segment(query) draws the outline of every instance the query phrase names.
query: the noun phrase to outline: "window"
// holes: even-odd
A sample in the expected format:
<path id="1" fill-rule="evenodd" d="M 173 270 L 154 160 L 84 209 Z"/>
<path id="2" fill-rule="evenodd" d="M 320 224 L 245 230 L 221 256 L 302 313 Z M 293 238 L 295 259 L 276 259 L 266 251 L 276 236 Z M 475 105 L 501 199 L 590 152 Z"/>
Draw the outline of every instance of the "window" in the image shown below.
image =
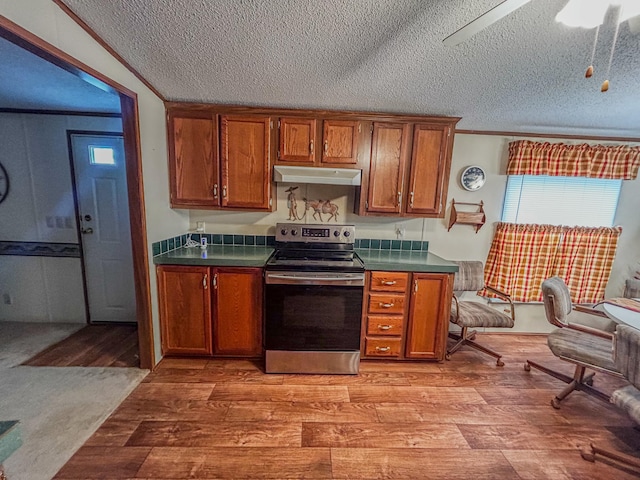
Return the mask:
<path id="1" fill-rule="evenodd" d="M 543 224 L 592 227 L 613 226 L 622 180 L 616 179 L 535 175 L 509 175 L 506 190 L 502 218 L 503 222 L 523 224 Z"/>
<path id="2" fill-rule="evenodd" d="M 91 165 L 100 165 L 115 166 L 115 162 L 114 149 L 109 147 L 90 145 L 89 148 L 89 157 Z"/>

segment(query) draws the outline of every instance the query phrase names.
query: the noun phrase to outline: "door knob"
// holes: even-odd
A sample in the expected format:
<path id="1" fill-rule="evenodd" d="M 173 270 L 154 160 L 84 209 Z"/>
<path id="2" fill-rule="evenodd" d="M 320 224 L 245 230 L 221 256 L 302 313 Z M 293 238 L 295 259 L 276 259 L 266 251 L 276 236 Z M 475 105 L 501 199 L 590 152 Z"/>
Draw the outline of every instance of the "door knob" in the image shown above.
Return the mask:
<path id="1" fill-rule="evenodd" d="M 86 228 L 83 227 L 81 230 L 81 233 L 84 234 L 93 234 L 93 228 L 90 227 Z"/>

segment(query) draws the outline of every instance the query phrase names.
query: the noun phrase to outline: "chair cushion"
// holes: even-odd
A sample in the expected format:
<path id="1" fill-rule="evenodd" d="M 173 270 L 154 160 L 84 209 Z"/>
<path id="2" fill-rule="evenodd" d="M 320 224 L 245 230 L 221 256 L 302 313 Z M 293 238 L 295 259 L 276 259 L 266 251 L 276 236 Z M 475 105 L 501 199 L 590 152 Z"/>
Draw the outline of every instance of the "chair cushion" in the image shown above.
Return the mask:
<path id="1" fill-rule="evenodd" d="M 547 343 L 553 354 L 559 357 L 564 357 L 577 362 L 586 366 L 595 366 L 613 372 L 619 373 L 613 361 L 613 348 L 612 341 L 589 334 L 566 328 L 553 330 L 548 336 Z"/>
<path id="2" fill-rule="evenodd" d="M 640 391 L 632 385 L 630 385 L 614 391 L 611 396 L 611 402 L 620 408 L 626 411 L 630 418 L 632 418 L 636 423 L 640 424 Z"/>
<path id="3" fill-rule="evenodd" d="M 573 310 L 567 317 L 567 323 L 574 323 L 586 326 L 611 333 L 616 332 L 617 323 L 611 319 L 606 317 L 603 317 Z"/>
<path id="4" fill-rule="evenodd" d="M 459 307 L 459 313 L 456 309 L 455 301 L 453 300 L 450 321 L 462 327 L 495 327 L 512 328 L 514 325 L 514 320 L 509 316 L 483 303 L 471 301 L 461 301 L 458 303 Z"/>

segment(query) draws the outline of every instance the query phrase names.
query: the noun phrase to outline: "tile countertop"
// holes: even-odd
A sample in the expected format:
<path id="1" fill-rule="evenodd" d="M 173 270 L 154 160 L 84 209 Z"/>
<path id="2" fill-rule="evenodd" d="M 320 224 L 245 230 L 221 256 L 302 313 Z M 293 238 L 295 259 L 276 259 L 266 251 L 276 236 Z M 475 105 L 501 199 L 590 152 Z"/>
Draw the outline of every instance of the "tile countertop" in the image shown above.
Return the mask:
<path id="1" fill-rule="evenodd" d="M 199 247 L 187 248 L 180 248 L 154 257 L 154 264 L 217 266 L 256 267 L 263 267 L 273 251 L 273 247 L 226 245 L 209 245 L 206 250 L 206 258 Z M 404 271 L 432 273 L 455 273 L 458 269 L 457 265 L 432 253 L 421 251 L 356 249 L 357 253 L 363 261 L 367 270 Z"/>
<path id="2" fill-rule="evenodd" d="M 206 256 L 204 251 L 199 247 L 186 248 L 184 247 L 153 257 L 154 263 L 159 264 L 215 266 L 256 267 L 263 267 L 273 251 L 273 247 L 232 245 L 209 245 L 206 250 Z"/>
<path id="3" fill-rule="evenodd" d="M 432 253 L 423 251 L 399 250 L 384 250 L 356 249 L 356 252 L 363 261 L 367 270 L 400 271 L 404 271 L 430 273 L 454 273 L 458 271 L 458 266 L 454 263 L 444 259 Z"/>

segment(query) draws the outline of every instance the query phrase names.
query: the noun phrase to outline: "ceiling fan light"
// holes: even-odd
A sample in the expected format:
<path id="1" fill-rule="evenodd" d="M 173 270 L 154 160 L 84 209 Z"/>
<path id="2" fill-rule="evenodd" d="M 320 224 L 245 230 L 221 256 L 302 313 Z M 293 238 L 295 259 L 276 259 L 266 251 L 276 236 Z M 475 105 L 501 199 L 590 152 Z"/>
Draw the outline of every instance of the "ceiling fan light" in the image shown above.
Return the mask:
<path id="1" fill-rule="evenodd" d="M 590 29 L 602 24 L 607 10 L 611 2 L 600 0 L 570 0 L 564 8 L 556 15 L 555 20 L 570 27 L 578 27 Z"/>

